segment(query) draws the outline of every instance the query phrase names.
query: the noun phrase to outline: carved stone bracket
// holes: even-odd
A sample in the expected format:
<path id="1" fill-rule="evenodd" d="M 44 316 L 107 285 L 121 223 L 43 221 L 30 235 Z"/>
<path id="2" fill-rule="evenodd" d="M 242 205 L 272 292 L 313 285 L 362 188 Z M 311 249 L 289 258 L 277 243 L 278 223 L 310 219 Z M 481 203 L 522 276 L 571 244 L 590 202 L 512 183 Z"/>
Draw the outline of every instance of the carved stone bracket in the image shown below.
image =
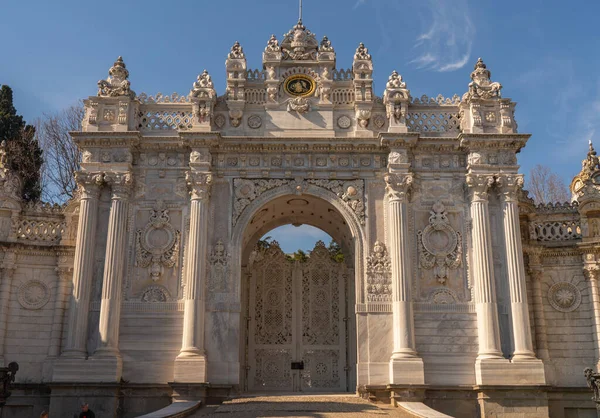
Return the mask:
<path id="1" fill-rule="evenodd" d="M 448 277 L 448 269 L 455 269 L 461 266 L 462 260 L 462 237 L 460 233 L 454 230 L 449 221 L 447 215 L 444 205 L 440 202 L 436 202 L 430 212 L 429 223 L 423 230 L 418 232 L 419 260 L 420 267 L 427 269 L 433 269 L 435 277 L 439 283 L 446 284 Z"/>
<path id="2" fill-rule="evenodd" d="M 377 241 L 374 245 L 372 254 L 367 257 L 367 265 L 366 269 L 367 277 L 367 302 L 390 302 L 392 293 L 391 278 L 391 262 L 384 243 Z"/>

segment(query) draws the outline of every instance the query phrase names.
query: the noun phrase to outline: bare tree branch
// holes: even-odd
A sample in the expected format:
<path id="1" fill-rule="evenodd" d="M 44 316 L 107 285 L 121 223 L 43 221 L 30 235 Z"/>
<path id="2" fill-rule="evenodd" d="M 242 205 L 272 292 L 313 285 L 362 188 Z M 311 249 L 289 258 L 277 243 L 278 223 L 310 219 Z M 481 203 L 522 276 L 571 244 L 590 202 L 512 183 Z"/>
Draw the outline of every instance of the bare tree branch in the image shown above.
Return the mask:
<path id="1" fill-rule="evenodd" d="M 42 193 L 44 200 L 61 203 L 71 198 L 77 186 L 74 179 L 73 173 L 79 169 L 81 158 L 81 154 L 68 132 L 75 131 L 81 131 L 81 126 L 85 111 L 82 101 L 59 112 L 51 114 L 45 114 L 36 122 L 38 139 L 44 152 L 44 164 L 42 168 Z"/>
<path id="2" fill-rule="evenodd" d="M 570 194 L 563 180 L 547 166 L 545 166 L 538 164 L 531 170 L 527 185 L 532 197 L 536 203 L 554 203 L 558 202 L 562 203 L 570 200 Z"/>

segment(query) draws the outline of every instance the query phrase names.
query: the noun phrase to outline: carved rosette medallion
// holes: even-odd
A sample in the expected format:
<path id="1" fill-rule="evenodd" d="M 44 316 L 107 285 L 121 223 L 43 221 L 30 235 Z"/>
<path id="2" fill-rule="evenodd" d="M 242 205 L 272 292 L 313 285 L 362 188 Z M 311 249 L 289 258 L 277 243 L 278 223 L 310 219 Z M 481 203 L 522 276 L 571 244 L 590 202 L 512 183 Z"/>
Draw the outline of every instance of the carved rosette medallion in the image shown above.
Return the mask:
<path id="1" fill-rule="evenodd" d="M 391 301 L 392 290 L 391 287 L 391 263 L 385 245 L 379 241 L 374 244 L 373 253 L 367 257 L 367 302 L 387 302 Z"/>
<path id="2" fill-rule="evenodd" d="M 157 281 L 162 277 L 164 267 L 172 268 L 176 265 L 179 252 L 180 231 L 175 229 L 170 223 L 170 218 L 168 214 L 168 210 L 163 208 L 160 201 L 156 208 L 151 210 L 151 215 L 147 224 L 136 232 L 136 266 L 149 269 L 149 275 L 152 280 Z"/>
<path id="3" fill-rule="evenodd" d="M 429 223 L 423 230 L 418 232 L 419 264 L 421 268 L 428 270 L 433 270 L 436 279 L 440 284 L 445 284 L 448 278 L 448 269 L 456 269 L 461 265 L 462 253 L 462 238 L 460 233 L 454 230 L 447 217 L 447 213 L 443 204 L 439 201 L 434 204 L 430 212 Z"/>
<path id="4" fill-rule="evenodd" d="M 349 128 L 351 125 L 351 119 L 347 115 L 343 115 L 338 118 L 337 123 L 340 128 L 345 129 Z"/>
<path id="5" fill-rule="evenodd" d="M 571 283 L 567 282 L 559 282 L 550 287 L 548 294 L 548 299 L 552 307 L 558 311 L 566 313 L 571 312 L 577 309 L 581 302 L 581 293 L 577 287 Z"/>
<path id="6" fill-rule="evenodd" d="M 20 286 L 18 290 L 18 300 L 20 305 L 25 309 L 32 310 L 36 310 L 40 309 L 46 305 L 50 298 L 50 293 L 47 285 L 41 281 L 35 280 L 31 280 Z"/>
<path id="7" fill-rule="evenodd" d="M 258 129 L 262 124 L 262 120 L 260 116 L 258 115 L 252 115 L 248 117 L 247 123 L 250 128 L 254 129 Z"/>

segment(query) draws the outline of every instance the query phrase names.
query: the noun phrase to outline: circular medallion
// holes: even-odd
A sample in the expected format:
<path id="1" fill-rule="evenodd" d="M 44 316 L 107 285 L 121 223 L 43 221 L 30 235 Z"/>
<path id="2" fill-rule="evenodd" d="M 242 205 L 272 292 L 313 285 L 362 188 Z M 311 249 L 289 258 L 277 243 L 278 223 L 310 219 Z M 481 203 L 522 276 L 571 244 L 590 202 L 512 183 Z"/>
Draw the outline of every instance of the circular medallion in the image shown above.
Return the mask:
<path id="1" fill-rule="evenodd" d="M 312 95 L 315 91 L 316 85 L 315 81 L 307 75 L 298 74 L 291 76 L 285 80 L 284 84 L 284 88 L 287 93 L 292 96 L 299 97 L 304 97 Z"/>
<path id="2" fill-rule="evenodd" d="M 581 302 L 581 294 L 578 288 L 570 282 L 559 282 L 550 287 L 548 294 L 548 300 L 553 308 L 561 312 L 571 312 L 578 308 Z"/>
<path id="3" fill-rule="evenodd" d="M 23 308 L 33 310 L 41 309 L 49 301 L 50 295 L 47 285 L 37 280 L 32 280 L 23 284 L 18 291 L 18 301 Z"/>
<path id="4" fill-rule="evenodd" d="M 258 128 L 262 125 L 262 121 L 259 115 L 252 115 L 248 118 L 247 122 L 249 127 L 253 129 L 257 129 Z"/>
<path id="5" fill-rule="evenodd" d="M 337 123 L 340 128 L 345 129 L 349 128 L 351 125 L 351 120 L 348 116 L 344 115 L 343 115 L 338 118 Z"/>

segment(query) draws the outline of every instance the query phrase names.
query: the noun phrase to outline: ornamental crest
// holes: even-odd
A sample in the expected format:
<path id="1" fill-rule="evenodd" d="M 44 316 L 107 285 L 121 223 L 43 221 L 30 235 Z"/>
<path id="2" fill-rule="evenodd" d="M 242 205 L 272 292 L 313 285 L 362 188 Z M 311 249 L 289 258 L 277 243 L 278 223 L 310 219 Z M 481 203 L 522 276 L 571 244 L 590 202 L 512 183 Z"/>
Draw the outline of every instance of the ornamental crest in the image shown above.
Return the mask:
<path id="1" fill-rule="evenodd" d="M 429 223 L 423 230 L 418 232 L 419 262 L 421 268 L 433 270 L 435 277 L 439 283 L 445 284 L 448 277 L 448 269 L 456 269 L 461 265 L 462 253 L 462 239 L 461 234 L 453 229 L 447 217 L 447 213 L 443 204 L 439 201 L 434 204 L 430 212 Z"/>
<path id="2" fill-rule="evenodd" d="M 367 257 L 367 302 L 387 302 L 391 301 L 392 290 L 391 287 L 391 262 L 384 243 L 378 241 L 374 244 L 373 253 Z"/>
<path id="3" fill-rule="evenodd" d="M 281 44 L 281 49 L 284 60 L 316 60 L 319 44 L 314 34 L 303 25 L 300 20 L 289 32 L 285 34 Z"/>
<path id="4" fill-rule="evenodd" d="M 180 231 L 175 229 L 170 223 L 170 218 L 168 214 L 168 209 L 165 209 L 162 201 L 159 201 L 155 209 L 151 209 L 151 215 L 147 224 L 136 232 L 136 266 L 149 269 L 149 275 L 152 280 L 157 281 L 162 277 L 164 267 L 172 268 L 176 265 L 179 252 Z"/>
<path id="5" fill-rule="evenodd" d="M 297 97 L 303 97 L 312 95 L 315 90 L 316 86 L 315 81 L 311 78 L 305 75 L 301 74 L 297 74 L 289 77 L 285 82 L 284 87 L 285 90 L 289 95 Z"/>

